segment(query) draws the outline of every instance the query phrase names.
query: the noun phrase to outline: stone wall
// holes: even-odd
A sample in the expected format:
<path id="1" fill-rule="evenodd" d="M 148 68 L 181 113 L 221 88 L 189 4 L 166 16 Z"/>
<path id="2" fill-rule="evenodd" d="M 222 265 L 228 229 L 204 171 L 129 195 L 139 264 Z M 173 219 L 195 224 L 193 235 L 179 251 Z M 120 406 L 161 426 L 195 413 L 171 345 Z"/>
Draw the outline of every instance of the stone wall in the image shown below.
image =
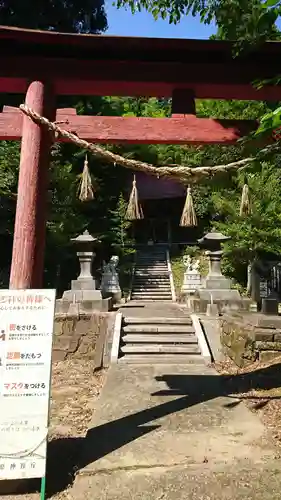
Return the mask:
<path id="1" fill-rule="evenodd" d="M 266 316 L 259 314 L 252 313 L 252 314 L 243 314 L 224 315 L 220 320 L 221 341 L 224 351 L 240 368 L 257 360 L 265 362 L 275 358 L 281 355 L 281 318 L 274 316 Z"/>
<path id="2" fill-rule="evenodd" d="M 104 313 L 97 311 L 92 313 L 68 314 L 56 313 L 55 318 L 53 348 L 53 361 L 59 361 L 71 358 L 92 359 L 95 361 L 97 348 L 100 352 L 100 358 L 102 356 L 103 347 L 107 336 L 113 328 L 113 313 Z"/>

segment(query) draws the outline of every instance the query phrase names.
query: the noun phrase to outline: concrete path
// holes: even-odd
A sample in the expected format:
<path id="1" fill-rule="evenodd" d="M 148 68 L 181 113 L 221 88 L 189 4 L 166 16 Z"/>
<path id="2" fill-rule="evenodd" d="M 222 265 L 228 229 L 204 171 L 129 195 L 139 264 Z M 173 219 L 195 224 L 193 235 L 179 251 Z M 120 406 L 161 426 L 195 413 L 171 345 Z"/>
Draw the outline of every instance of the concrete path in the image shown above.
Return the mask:
<path id="1" fill-rule="evenodd" d="M 236 404 L 235 398 L 228 397 L 222 380 L 210 367 L 191 365 L 187 366 L 161 365 L 156 366 L 116 365 L 109 370 L 106 384 L 96 405 L 91 429 L 85 442 L 81 467 L 74 484 L 67 496 L 76 500 L 190 500 L 276 500 L 280 498 L 281 482 L 281 468 L 277 453 L 260 420 L 242 404 Z"/>

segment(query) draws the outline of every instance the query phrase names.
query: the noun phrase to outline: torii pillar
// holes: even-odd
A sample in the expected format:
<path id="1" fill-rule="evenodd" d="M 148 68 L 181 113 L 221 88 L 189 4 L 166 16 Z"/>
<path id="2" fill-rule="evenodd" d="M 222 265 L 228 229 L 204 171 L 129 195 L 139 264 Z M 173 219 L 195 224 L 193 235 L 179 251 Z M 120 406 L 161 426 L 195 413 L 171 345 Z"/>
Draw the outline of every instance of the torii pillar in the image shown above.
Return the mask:
<path id="1" fill-rule="evenodd" d="M 48 132 L 34 123 L 29 117 L 24 116 L 23 122 L 20 164 L 16 212 L 10 280 L 10 289 L 42 288 L 43 282 L 47 201 L 48 178 L 50 150 L 52 139 Z M 41 81 L 33 81 L 28 87 L 25 104 L 41 115 L 48 117 L 51 121 L 55 121 L 55 101 L 51 84 Z"/>

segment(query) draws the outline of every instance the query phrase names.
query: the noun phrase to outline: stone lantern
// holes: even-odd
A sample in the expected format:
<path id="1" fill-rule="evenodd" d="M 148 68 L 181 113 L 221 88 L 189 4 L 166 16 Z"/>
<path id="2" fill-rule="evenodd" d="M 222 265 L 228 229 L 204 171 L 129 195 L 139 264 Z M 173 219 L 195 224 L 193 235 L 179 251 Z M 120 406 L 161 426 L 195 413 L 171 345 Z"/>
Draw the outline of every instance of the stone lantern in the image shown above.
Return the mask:
<path id="1" fill-rule="evenodd" d="M 215 230 L 208 233 L 204 236 L 198 242 L 201 247 L 206 249 L 206 253 L 209 259 L 209 270 L 202 288 L 196 292 L 196 294 L 200 303 L 200 310 L 205 312 L 208 304 L 216 304 L 216 306 L 220 311 L 227 306 L 228 307 L 233 307 L 237 309 L 243 308 L 241 297 L 237 289 L 231 289 L 231 280 L 224 276 L 221 271 L 222 249 L 222 244 L 230 239 L 230 238 Z"/>
<path id="2" fill-rule="evenodd" d="M 63 295 L 63 300 L 66 300 L 74 302 L 93 301 L 102 300 L 101 291 L 96 289 L 96 283 L 91 272 L 93 260 L 95 256 L 94 249 L 95 245 L 100 242 L 99 240 L 90 235 L 87 229 L 84 233 L 75 238 L 70 239 L 77 248 L 77 256 L 79 260 L 80 268 L 80 273 L 77 279 L 71 281 L 71 290 L 65 291 Z"/>
<path id="3" fill-rule="evenodd" d="M 202 238 L 197 241 L 201 246 L 207 250 L 206 254 L 209 258 L 209 271 L 205 283 L 205 288 L 218 290 L 219 289 L 230 289 L 231 285 L 230 280 L 223 275 L 221 271 L 221 261 L 223 252 L 222 249 L 222 244 L 230 239 L 230 237 L 226 236 L 219 232 L 213 231 L 207 234 Z"/>

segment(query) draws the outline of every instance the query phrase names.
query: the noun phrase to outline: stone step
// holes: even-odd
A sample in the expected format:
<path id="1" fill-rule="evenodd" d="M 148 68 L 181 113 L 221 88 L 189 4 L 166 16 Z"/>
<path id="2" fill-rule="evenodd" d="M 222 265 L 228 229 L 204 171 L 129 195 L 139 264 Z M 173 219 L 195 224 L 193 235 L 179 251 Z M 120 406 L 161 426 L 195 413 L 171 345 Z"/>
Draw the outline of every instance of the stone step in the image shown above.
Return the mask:
<path id="1" fill-rule="evenodd" d="M 167 264 L 167 260 L 166 257 L 162 259 L 138 259 L 134 262 L 138 265 L 138 264 L 140 265 L 144 264 L 146 265 L 148 264 L 153 266 L 154 264 L 156 265 L 161 264 L 159 265 L 166 264 Z"/>
<path id="2" fill-rule="evenodd" d="M 118 359 L 118 363 L 133 364 L 168 364 L 166 365 L 175 364 L 198 364 L 203 365 L 205 364 L 204 359 L 200 354 L 177 354 L 173 355 L 169 354 L 153 354 L 147 355 L 131 354 L 127 354 L 122 357 Z"/>
<path id="3" fill-rule="evenodd" d="M 194 335 L 169 334 L 171 333 L 165 334 L 153 334 L 155 335 L 147 334 L 131 333 L 123 336 L 122 339 L 123 342 L 131 344 L 138 343 L 150 343 L 155 344 L 159 343 L 168 344 L 194 344 L 198 345 L 197 337 L 193 334 Z"/>
<path id="4" fill-rule="evenodd" d="M 140 300 L 149 301 L 154 300 L 156 301 L 167 300 L 171 301 L 172 299 L 172 295 L 161 295 L 143 294 L 136 294 L 132 293 L 130 297 L 134 300 Z"/>
<path id="5" fill-rule="evenodd" d="M 166 298 L 170 298 L 172 297 L 171 292 L 169 293 L 164 293 L 166 292 L 161 293 L 149 292 L 136 292 L 132 291 L 131 296 L 134 296 L 135 298 L 140 297 L 152 297 L 157 299 Z"/>
<path id="6" fill-rule="evenodd" d="M 146 267 L 163 266 L 167 266 L 167 261 L 157 262 L 153 261 L 153 262 L 142 261 L 144 262 L 137 262 L 135 263 L 135 267 Z"/>
<path id="7" fill-rule="evenodd" d="M 137 289 L 133 289 L 131 293 L 131 295 L 135 293 L 136 294 L 146 294 L 153 295 L 157 297 L 166 296 L 171 296 L 171 291 L 170 289 L 166 290 L 164 290 L 161 292 L 160 293 L 159 289 L 153 290 Z"/>
<path id="8" fill-rule="evenodd" d="M 154 262 L 150 263 L 136 263 L 135 268 L 139 268 L 143 267 L 147 268 L 147 267 L 151 268 L 158 267 L 167 267 L 167 262 L 157 263 Z"/>
<path id="9" fill-rule="evenodd" d="M 161 300 L 161 298 L 170 300 L 172 298 L 172 294 L 170 293 L 168 293 L 156 294 L 152 292 L 136 292 L 132 291 L 131 294 L 131 298 L 135 297 L 134 301 L 135 300 L 137 300 L 148 299 L 146 300 L 152 299 Z"/>
<path id="10" fill-rule="evenodd" d="M 167 261 L 166 256 L 162 255 L 154 258 L 144 257 L 138 257 L 136 260 L 137 264 L 139 262 L 152 262 L 150 263 L 159 262 L 165 262 Z"/>
<path id="11" fill-rule="evenodd" d="M 156 354 L 160 353 L 167 354 L 200 354 L 200 350 L 198 346 L 194 344 L 186 345 L 154 344 L 126 344 L 120 348 L 123 354 L 130 354 L 134 353 L 139 354 Z"/>
<path id="12" fill-rule="evenodd" d="M 158 265 L 167 264 L 167 259 L 137 259 L 136 262 L 137 265 L 144 265 L 142 264 L 148 265 L 155 266 L 153 265 Z"/>
<path id="13" fill-rule="evenodd" d="M 134 281 L 133 283 L 133 287 L 141 287 L 145 286 L 150 287 L 156 287 L 159 289 L 162 287 L 169 287 L 170 289 L 170 282 L 168 279 L 165 283 L 164 281 L 158 283 L 158 282 L 153 281 L 149 282 L 145 281 Z"/>
<path id="14" fill-rule="evenodd" d="M 156 267 L 136 266 L 135 268 L 135 272 L 155 273 L 158 272 L 159 274 L 163 271 L 164 272 L 168 272 L 168 266 L 158 267 L 154 266 Z"/>
<path id="15" fill-rule="evenodd" d="M 166 290 L 171 290 L 171 288 L 170 283 L 166 283 L 157 285 L 158 284 L 152 283 L 147 284 L 145 283 L 133 283 L 132 289 L 136 289 L 135 290 L 138 288 L 141 289 L 145 288 L 147 290 L 151 290 L 155 289 L 159 290 L 163 290 L 168 289 Z"/>
<path id="16" fill-rule="evenodd" d="M 161 293 L 166 292 L 171 293 L 171 288 L 170 286 L 164 287 L 144 287 L 146 286 L 140 287 L 135 287 L 134 285 L 133 290 L 133 292 L 138 293 L 153 293 L 157 292 Z"/>
<path id="17" fill-rule="evenodd" d="M 165 281 L 170 281 L 170 277 L 168 272 L 162 273 L 142 273 L 138 272 L 134 274 L 134 279 L 138 279 L 139 280 L 155 282 L 160 281 L 158 282 Z"/>
<path id="18" fill-rule="evenodd" d="M 146 293 L 160 295 L 164 295 L 171 294 L 171 287 L 168 287 L 168 289 L 159 288 L 157 287 L 153 289 L 150 288 L 146 289 L 136 290 L 136 287 L 133 286 L 133 290 L 132 288 L 133 293 Z"/>
<path id="19" fill-rule="evenodd" d="M 171 333 L 175 334 L 182 333 L 191 334 L 189 333 L 194 333 L 193 325 L 181 324 L 137 324 L 128 324 L 123 327 L 123 333 L 146 333 L 144 332 L 151 333 Z"/>
<path id="20" fill-rule="evenodd" d="M 165 295 L 165 290 L 161 289 L 163 288 L 157 287 L 153 287 L 156 289 L 157 293 L 159 292 L 160 293 L 164 293 Z M 138 288 L 134 285 L 133 284 L 132 290 L 134 293 L 135 289 L 136 288 Z M 154 292 L 150 291 L 152 289 L 149 289 L 145 292 L 149 293 L 153 293 Z M 169 292 L 171 292 L 171 287 L 167 287 L 169 288 Z"/>
<path id="21" fill-rule="evenodd" d="M 137 273 L 143 272 L 150 273 L 154 273 L 156 272 L 161 273 L 162 271 L 167 272 L 168 272 L 168 268 L 167 266 L 151 267 L 147 267 L 141 266 L 143 267 L 136 267 L 135 271 L 139 272 Z"/>
<path id="22" fill-rule="evenodd" d="M 166 273 L 168 273 L 168 266 L 158 267 L 147 267 L 141 266 L 143 267 L 135 267 L 135 273 L 147 273 L 145 274 L 152 273 L 159 273 L 159 274 L 163 271 Z"/>
<path id="23" fill-rule="evenodd" d="M 133 283 L 132 290 L 138 288 L 146 288 L 149 290 L 154 288 L 160 291 L 166 288 L 169 288 L 167 289 L 171 290 L 171 287 L 169 283 L 164 284 L 164 285 L 162 284 L 158 286 L 157 284 L 148 284 L 152 286 L 148 286 L 144 283 Z"/>
<path id="24" fill-rule="evenodd" d="M 155 277 L 159 276 L 159 277 L 163 276 L 167 278 L 169 277 L 169 273 L 166 268 L 165 270 L 155 271 L 157 270 L 152 271 L 138 270 L 135 271 L 135 275 L 139 276 L 150 277 Z"/>
<path id="25" fill-rule="evenodd" d="M 157 317 L 136 317 L 124 316 L 122 321 L 126 324 L 150 324 L 148 325 L 154 324 L 161 325 L 159 324 L 180 325 L 192 325 L 192 321 L 190 317 L 189 316 L 183 317 L 165 317 L 161 316 Z"/>
<path id="26" fill-rule="evenodd" d="M 161 291 L 171 291 L 171 287 L 170 284 L 164 285 L 160 285 L 158 286 L 154 284 L 153 286 L 152 284 L 148 286 L 145 284 L 133 284 L 132 291 L 138 291 L 153 292 L 154 290 Z"/>
<path id="27" fill-rule="evenodd" d="M 135 270 L 135 274 L 144 274 L 149 276 L 150 275 L 154 276 L 155 274 L 161 276 L 162 274 L 163 273 L 166 277 L 166 275 L 168 276 L 169 275 L 169 271 L 168 271 L 167 267 L 164 269 L 152 269 L 154 270 L 146 269 L 137 269 Z"/>
<path id="28" fill-rule="evenodd" d="M 169 276 L 157 277 L 154 278 L 150 276 L 134 276 L 134 282 L 136 282 L 141 283 L 141 282 L 154 284 L 154 283 L 158 284 L 157 283 L 161 284 L 162 283 L 167 284 L 165 283 L 170 283 L 170 281 Z"/>
<path id="29" fill-rule="evenodd" d="M 151 263 L 160 262 L 166 262 L 167 260 L 166 256 L 162 255 L 163 256 L 159 256 L 154 258 L 143 257 L 140 257 L 136 259 L 136 263 L 141 262 L 147 262 Z"/>
<path id="30" fill-rule="evenodd" d="M 162 288 L 169 288 L 170 291 L 171 289 L 171 287 L 169 283 L 162 284 L 158 286 L 157 284 L 148 284 L 152 286 L 148 286 L 144 283 L 133 283 L 132 289 L 134 289 L 140 287 L 142 288 L 145 287 L 148 289 L 154 288 L 160 291 L 164 289 Z"/>
<path id="31" fill-rule="evenodd" d="M 154 274 L 157 274 L 161 276 L 163 272 L 166 275 L 170 274 L 167 268 L 167 267 L 163 269 L 156 269 L 156 268 L 152 270 L 150 269 L 137 269 L 135 270 L 135 274 L 156 275 Z"/>
<path id="32" fill-rule="evenodd" d="M 167 260 L 165 259 L 152 260 L 144 259 L 140 260 L 140 259 L 135 262 L 136 265 L 167 265 Z"/>
<path id="33" fill-rule="evenodd" d="M 134 275 L 137 276 L 147 278 L 159 278 L 163 277 L 165 278 L 169 278 L 169 272 L 167 269 L 158 271 L 158 270 L 151 271 L 141 270 L 136 269 Z"/>
<path id="34" fill-rule="evenodd" d="M 172 297 L 147 297 L 149 296 L 139 297 L 140 296 L 136 297 L 132 296 L 132 300 L 136 300 L 139 302 L 170 302 L 172 301 Z"/>
<path id="35" fill-rule="evenodd" d="M 170 288 L 170 283 L 167 279 L 167 282 L 162 283 L 160 282 L 159 284 L 154 282 L 148 283 L 134 283 L 134 288 L 138 288 L 137 287 L 141 288 L 145 287 L 146 288 L 155 288 L 157 289 Z"/>

